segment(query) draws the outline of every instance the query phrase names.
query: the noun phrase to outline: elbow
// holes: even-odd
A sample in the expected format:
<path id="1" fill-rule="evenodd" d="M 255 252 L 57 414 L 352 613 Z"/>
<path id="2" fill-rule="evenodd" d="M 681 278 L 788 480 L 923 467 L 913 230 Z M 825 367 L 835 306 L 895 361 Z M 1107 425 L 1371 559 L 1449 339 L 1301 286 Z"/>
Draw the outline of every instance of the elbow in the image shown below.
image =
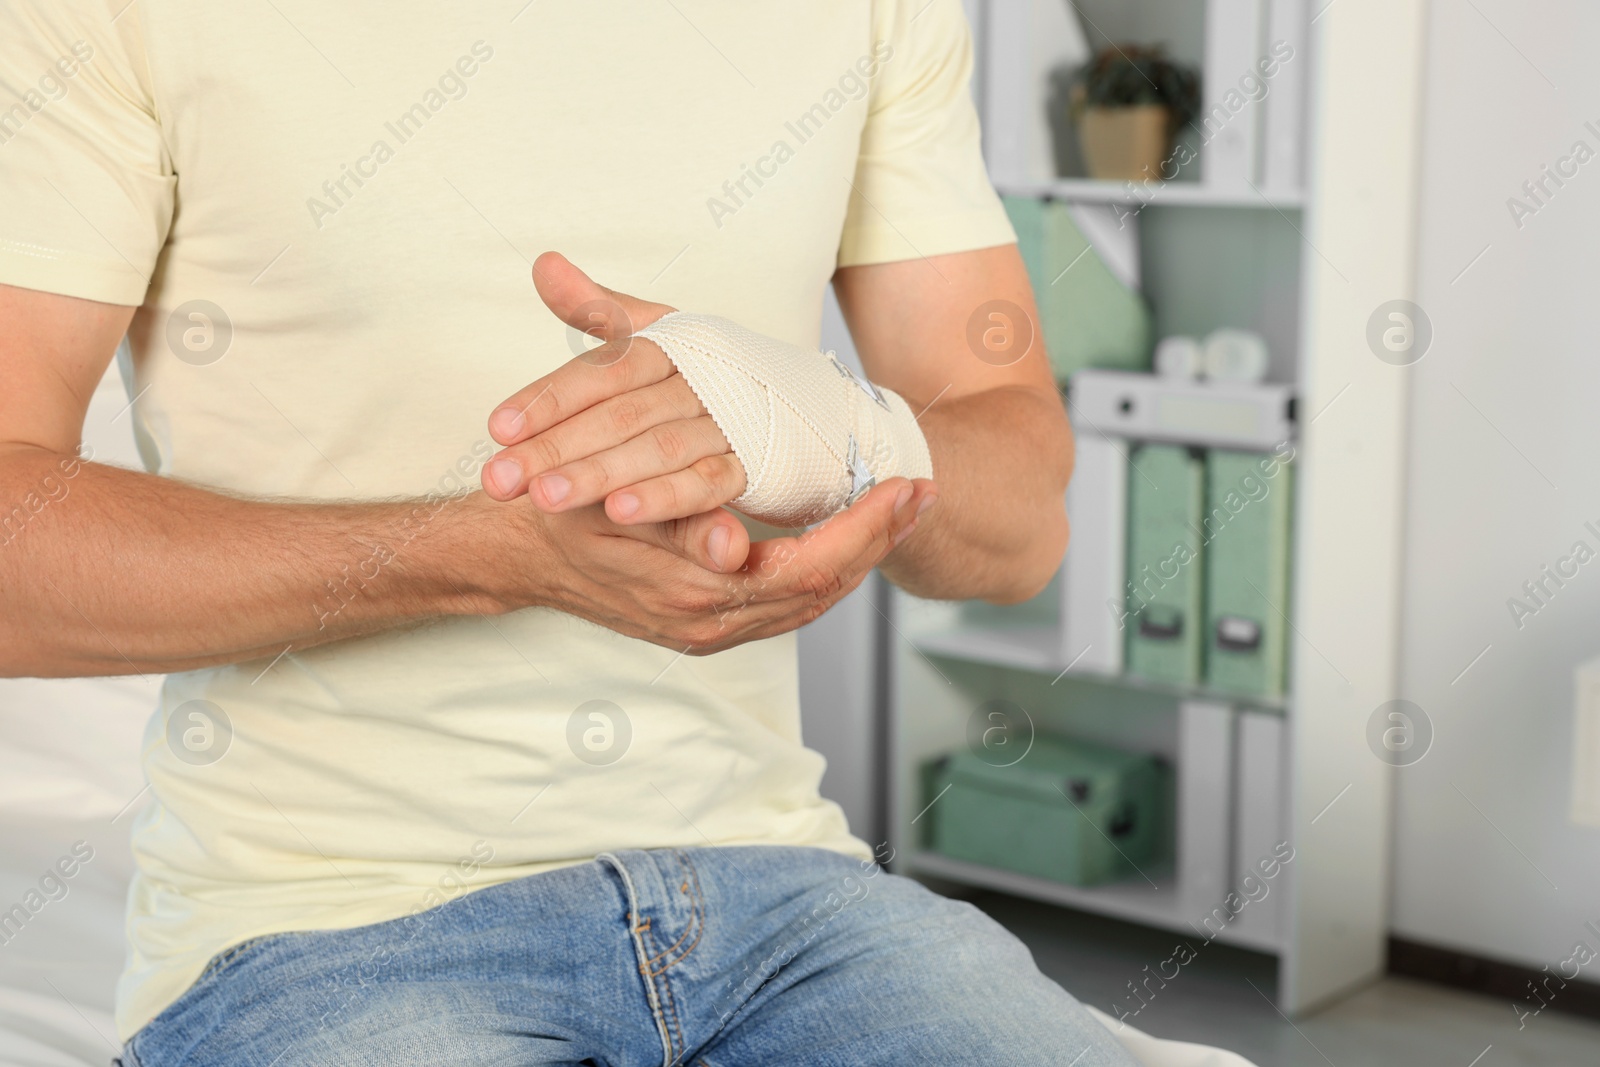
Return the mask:
<path id="1" fill-rule="evenodd" d="M 1046 588 L 1059 569 L 1070 538 L 1070 525 L 1063 508 L 1057 507 L 1047 514 L 1037 528 L 1028 545 L 1014 557 L 1013 565 L 1007 569 L 1005 583 L 984 599 L 996 605 L 1013 605 L 1035 598 Z"/>

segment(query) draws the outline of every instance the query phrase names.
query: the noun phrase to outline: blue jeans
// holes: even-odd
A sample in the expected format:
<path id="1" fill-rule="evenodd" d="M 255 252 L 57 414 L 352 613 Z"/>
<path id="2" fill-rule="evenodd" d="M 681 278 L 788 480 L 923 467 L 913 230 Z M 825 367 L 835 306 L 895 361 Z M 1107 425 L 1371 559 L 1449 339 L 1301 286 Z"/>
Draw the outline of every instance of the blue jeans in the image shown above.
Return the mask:
<path id="1" fill-rule="evenodd" d="M 947 1064 L 1132 1067 L 1133 1061 L 1073 998 L 1039 972 L 1025 946 L 979 911 L 851 857 L 810 848 L 744 847 L 626 852 L 465 894 L 429 912 L 355 929 L 282 933 L 254 939 L 217 955 L 191 989 L 131 1039 L 118 1062 L 125 1067 L 254 1067 L 561 1064 L 721 1066 Z"/>

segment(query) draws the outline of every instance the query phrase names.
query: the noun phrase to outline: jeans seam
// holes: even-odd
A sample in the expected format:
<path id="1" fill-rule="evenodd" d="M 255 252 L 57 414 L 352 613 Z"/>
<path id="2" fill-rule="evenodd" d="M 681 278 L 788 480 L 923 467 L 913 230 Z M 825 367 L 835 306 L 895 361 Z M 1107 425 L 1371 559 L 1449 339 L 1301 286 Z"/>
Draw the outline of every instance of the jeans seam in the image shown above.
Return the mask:
<path id="1" fill-rule="evenodd" d="M 690 898 L 691 911 L 689 923 L 683 932 L 672 945 L 650 958 L 649 963 L 653 964 L 669 954 L 693 934 L 693 939 L 679 956 L 660 965 L 659 970 L 652 973 L 661 973 L 687 958 L 697 947 L 704 933 L 705 921 L 702 892 L 697 870 L 686 854 L 674 851 L 675 855 L 688 871 L 688 883 L 692 888 Z"/>
<path id="2" fill-rule="evenodd" d="M 200 974 L 188 988 L 183 995 L 220 975 L 246 950 L 261 942 L 279 935 L 273 934 L 262 934 L 247 938 L 225 949 L 209 960 Z M 116 1062 L 121 1063 L 123 1067 L 143 1067 L 135 1047 L 135 1042 L 147 1030 L 148 1026 L 131 1037 L 124 1045 Z"/>
<path id="3" fill-rule="evenodd" d="M 195 981 L 195 985 L 223 971 L 240 954 L 253 945 L 273 935 L 259 935 L 244 940 L 226 949 L 211 960 Z"/>
<path id="4" fill-rule="evenodd" d="M 676 1045 L 669 1047 L 669 1064 L 676 1064 L 682 1056 L 687 1055 L 687 1045 L 677 1008 L 675 995 L 671 987 L 670 980 L 664 970 L 650 974 L 651 981 L 659 981 L 663 1002 L 670 1015 L 670 1031 L 676 1034 Z M 649 939 L 652 949 L 656 947 L 653 925 L 645 927 L 644 932 Z"/>
<path id="5" fill-rule="evenodd" d="M 649 924 L 638 915 L 639 898 L 631 876 L 626 867 L 614 853 L 602 853 L 596 858 L 611 868 L 623 884 L 629 907 L 627 920 L 628 936 L 634 945 L 639 965 L 638 970 L 645 988 L 647 1000 L 656 1024 L 663 1051 L 663 1065 L 670 1065 L 673 1059 L 672 1038 L 661 1010 L 660 999 L 650 968 L 648 953 L 640 932 L 648 932 Z"/>

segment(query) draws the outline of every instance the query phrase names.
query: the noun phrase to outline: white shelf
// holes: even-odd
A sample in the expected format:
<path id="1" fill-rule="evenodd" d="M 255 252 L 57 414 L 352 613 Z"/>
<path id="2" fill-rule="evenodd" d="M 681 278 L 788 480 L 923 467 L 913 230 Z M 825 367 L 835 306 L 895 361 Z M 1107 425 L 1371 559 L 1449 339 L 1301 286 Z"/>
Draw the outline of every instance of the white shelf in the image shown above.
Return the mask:
<path id="1" fill-rule="evenodd" d="M 1200 687 L 1187 687 L 1146 680 L 1130 675 L 1112 675 L 1081 670 L 1068 670 L 1069 661 L 1063 654 L 1058 630 L 1048 625 L 1008 628 L 960 627 L 948 630 L 914 635 L 911 642 L 923 652 L 938 657 L 1055 675 L 1063 673 L 1071 680 L 1148 692 L 1180 699 L 1202 699 L 1279 712 L 1286 711 L 1288 700 Z"/>
<path id="2" fill-rule="evenodd" d="M 992 665 L 1016 668 L 1041 673 L 1058 673 L 1068 666 L 1060 655 L 1059 631 L 1046 625 L 998 628 L 963 627 L 942 631 L 913 635 L 913 645 L 932 655 Z"/>
<path id="3" fill-rule="evenodd" d="M 1352 352 L 1351 326 L 1370 317 L 1372 294 L 1412 291 L 1417 209 L 1415 142 L 1425 25 L 1416 2 L 1331 6 L 1316 0 L 1145 0 L 1104 7 L 1098 31 L 1109 39 L 1167 41 L 1177 58 L 1206 68 L 1205 114 L 1253 63 L 1264 40 L 1293 43 L 1268 96 L 1216 123 L 1198 159 L 1201 182 L 1139 183 L 1053 178 L 1054 143 L 1041 115 L 1053 47 L 1041 7 L 1030 0 L 976 0 L 984 59 L 979 97 L 990 176 L 1004 193 L 1110 208 L 1078 214 L 1095 223 L 1149 206 L 1189 206 L 1137 217 L 1140 289 L 1162 313 L 1162 329 L 1202 331 L 1221 324 L 1253 327 L 1285 358 L 1274 366 L 1274 380 L 1293 381 L 1302 411 L 1321 411 L 1339 397 L 1341 415 L 1306 430 L 1296 448 L 1305 475 L 1296 488 L 1290 688 L 1292 715 L 1272 724 L 1246 720 L 1243 710 L 1273 710 L 1273 703 L 1074 671 L 1075 698 L 1141 690 L 1175 695 L 1175 780 L 1195 788 L 1178 799 L 1176 833 L 1190 841 L 1182 888 L 1118 885 L 1084 890 L 915 854 L 925 762 L 964 744 L 975 707 L 1018 686 L 1037 691 L 1068 667 L 1053 627 L 1016 628 L 950 620 L 893 647 L 888 697 L 889 830 L 912 871 L 1185 932 L 1199 901 L 1242 886 L 1250 857 L 1268 841 L 1292 844 L 1296 857 L 1274 886 L 1276 913 L 1243 911 L 1234 926 L 1264 927 L 1279 946 L 1277 1006 L 1291 1016 L 1315 1010 L 1382 974 L 1388 916 L 1393 769 L 1373 757 L 1350 721 L 1393 695 L 1399 683 L 1398 600 L 1404 484 L 1392 456 L 1403 449 L 1407 422 L 1404 390 L 1393 388 L 1392 368 Z M 1090 729 L 1147 749 L 1162 715 L 1109 715 Z M 1224 703 L 1234 708 L 1231 748 L 1202 728 Z M 1027 679 L 992 671 L 942 671 L 940 658 L 1036 672 Z M 1224 809 L 1233 812 L 1222 843 L 1214 831 Z M 1069 716 L 1086 724 L 1102 710 L 1090 705 Z M 1372 42 L 1382 42 L 1383 63 L 1372 62 Z M 1321 816 L 1334 796 L 1343 797 L 1328 819 Z"/>
<path id="4" fill-rule="evenodd" d="M 1186 916 L 1181 906 L 1178 887 L 1168 871 L 1154 879 L 1154 884 L 1138 879 L 1088 887 L 1075 886 L 957 860 L 929 851 L 919 851 L 906 857 L 906 866 L 913 872 L 979 888 L 988 889 L 1164 929 L 1203 939 L 1210 937 L 1208 930 Z M 1223 926 L 1212 940 L 1275 954 L 1282 948 L 1277 941 L 1230 926 Z"/>
<path id="5" fill-rule="evenodd" d="M 1148 206 L 1204 206 L 1260 208 L 1283 210 L 1298 210 L 1304 205 L 1305 197 L 1301 191 L 1240 191 L 1214 189 L 1201 182 L 1129 182 L 1087 179 L 1057 179 L 1049 182 L 1025 181 L 1021 182 L 997 181 L 996 186 L 1002 194 L 1023 197 L 1050 197 L 1061 200 L 1092 203 L 1121 203 L 1133 211 Z"/>

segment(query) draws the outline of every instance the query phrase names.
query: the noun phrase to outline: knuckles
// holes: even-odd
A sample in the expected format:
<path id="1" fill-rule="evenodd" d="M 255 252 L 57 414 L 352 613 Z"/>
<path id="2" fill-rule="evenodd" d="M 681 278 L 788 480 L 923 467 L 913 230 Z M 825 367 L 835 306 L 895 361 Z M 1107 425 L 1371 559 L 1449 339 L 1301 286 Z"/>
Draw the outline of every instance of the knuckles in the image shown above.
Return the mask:
<path id="1" fill-rule="evenodd" d="M 530 475 L 554 469 L 562 464 L 562 455 L 559 445 L 546 434 L 531 438 L 523 447 L 523 453 L 528 461 L 527 468 Z"/>
<path id="2" fill-rule="evenodd" d="M 833 602 L 815 601 L 806 605 L 801 611 L 797 620 L 796 628 L 807 625 L 815 621 L 828 611 L 832 606 Z"/>
<path id="3" fill-rule="evenodd" d="M 692 629 L 702 620 L 709 619 L 714 621 L 716 615 L 725 602 L 725 598 L 720 592 L 687 584 L 677 586 L 667 592 L 662 606 L 668 616 L 678 619 L 683 627 Z"/>
<path id="4" fill-rule="evenodd" d="M 807 564 L 796 574 L 795 585 L 798 591 L 825 605 L 829 605 L 847 592 L 845 577 L 838 569 L 826 564 L 812 562 Z"/>
<path id="5" fill-rule="evenodd" d="M 687 647 L 691 650 L 713 648 L 729 636 L 728 629 L 713 615 L 703 620 L 681 621 L 671 627 L 672 637 L 677 644 Z"/>
<path id="6" fill-rule="evenodd" d="M 542 422 L 549 426 L 555 425 L 568 416 L 569 403 L 567 397 L 567 391 L 556 377 L 552 377 L 543 388 L 537 391 L 523 407 L 529 423 Z"/>
<path id="7" fill-rule="evenodd" d="M 730 453 L 719 456 L 708 457 L 693 464 L 690 469 L 698 479 L 703 491 L 709 499 L 726 499 L 734 495 L 743 468 Z"/>
<path id="8" fill-rule="evenodd" d="M 660 524 L 660 533 L 661 545 L 681 556 L 686 556 L 691 523 L 685 519 L 674 519 L 665 521 Z"/>
<path id="9" fill-rule="evenodd" d="M 571 472 L 574 482 L 583 482 L 595 487 L 611 487 L 616 484 L 618 476 L 614 460 L 608 452 L 601 452 L 581 461 Z"/>
<path id="10" fill-rule="evenodd" d="M 610 412 L 612 427 L 620 434 L 628 438 L 634 436 L 650 415 L 650 407 L 639 395 L 637 391 L 630 391 L 619 396 L 613 400 Z"/>
<path id="11" fill-rule="evenodd" d="M 684 433 L 671 424 L 666 424 L 653 429 L 653 440 L 660 458 L 668 464 L 680 466 L 690 450 L 690 443 Z"/>
<path id="12" fill-rule="evenodd" d="M 684 509 L 680 489 L 676 479 L 668 477 L 657 480 L 654 488 L 658 495 L 657 505 L 669 513 L 676 513 Z M 670 524 L 677 527 L 682 525 L 681 521 L 675 520 Z"/>

